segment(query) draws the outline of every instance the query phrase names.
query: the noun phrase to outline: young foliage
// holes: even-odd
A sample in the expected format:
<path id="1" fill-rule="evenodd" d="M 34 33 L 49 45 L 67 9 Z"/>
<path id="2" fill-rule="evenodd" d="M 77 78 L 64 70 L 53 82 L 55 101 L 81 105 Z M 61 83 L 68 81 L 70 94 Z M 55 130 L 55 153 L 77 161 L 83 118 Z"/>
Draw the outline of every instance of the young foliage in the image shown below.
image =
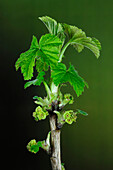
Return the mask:
<path id="1" fill-rule="evenodd" d="M 67 35 L 69 39 L 69 44 L 73 45 L 74 48 L 79 52 L 81 52 L 84 48 L 85 47 L 86 47 L 92 51 L 95 55 L 98 58 L 100 55 L 101 46 L 99 41 L 95 38 L 91 38 L 86 36 L 85 32 L 84 32 L 80 29 L 74 26 L 69 25 L 67 24 L 63 24 L 64 30 Z"/>
<path id="2" fill-rule="evenodd" d="M 37 59 L 36 64 L 36 68 L 37 72 L 42 72 L 44 69 L 44 71 L 48 71 L 49 67 L 49 66 L 46 62 L 42 61 L 39 57 L 39 59 Z"/>
<path id="3" fill-rule="evenodd" d="M 40 38 L 39 45 L 37 39 L 34 35 L 33 37 L 30 48 L 29 50 L 21 54 L 19 59 L 17 61 L 15 65 L 17 71 L 21 66 L 21 71 L 23 74 L 25 80 L 28 80 L 32 78 L 33 76 L 33 68 L 35 65 L 35 60 L 38 60 L 36 63 L 38 65 L 35 67 L 39 68 L 38 63 L 39 59 L 41 60 L 41 63 L 43 63 L 43 69 L 42 67 L 41 72 L 44 68 L 45 71 L 45 62 L 48 65 L 53 65 L 57 63 L 59 59 L 59 56 L 58 56 L 60 52 L 59 49 L 59 47 L 62 43 L 60 39 L 57 36 L 49 34 L 45 34 L 47 35 L 44 35 Z"/>
<path id="4" fill-rule="evenodd" d="M 35 65 L 35 60 L 37 56 L 37 54 L 39 47 L 37 40 L 35 36 L 33 36 L 33 37 L 30 48 L 29 50 L 25 52 L 20 55 L 20 59 L 19 57 L 18 60 L 17 59 L 15 66 L 17 71 L 19 68 L 20 67 L 21 67 L 21 71 L 24 77 L 24 80 L 28 80 L 32 78 L 33 76 L 33 68 Z"/>
<path id="5" fill-rule="evenodd" d="M 56 23 L 58 22 L 53 19 L 47 16 L 42 16 L 44 17 L 39 17 L 40 20 L 44 23 L 48 30 L 52 35 L 57 35 L 60 39 L 63 43 L 65 39 L 65 37 L 64 30 L 61 23 Z"/>
<path id="6" fill-rule="evenodd" d="M 35 103 L 42 106 L 42 107 L 46 107 L 50 104 L 49 103 L 48 97 L 47 97 L 43 99 L 41 97 L 35 96 L 32 98 L 35 99 Z"/>
<path id="7" fill-rule="evenodd" d="M 39 87 L 44 80 L 44 77 L 42 77 L 46 74 L 45 73 L 44 71 L 41 72 L 39 72 L 39 73 L 35 80 L 29 81 L 24 85 L 24 87 L 25 89 L 30 86 L 33 85 L 39 85 Z"/>
<path id="8" fill-rule="evenodd" d="M 69 82 L 73 87 L 77 95 L 77 96 L 81 95 L 84 90 L 85 85 L 87 87 L 88 87 L 87 83 L 78 75 L 78 73 L 70 63 L 70 66 L 68 70 L 67 70 L 66 66 L 64 64 L 60 63 L 58 63 L 56 67 L 53 68 L 51 77 L 53 78 L 53 81 L 57 87 L 59 84 Z"/>
<path id="9" fill-rule="evenodd" d="M 61 41 L 57 36 L 49 34 L 45 34 L 47 35 L 43 35 L 40 40 L 39 43 L 40 50 L 38 52 L 38 56 L 41 57 L 43 62 L 45 62 L 50 65 L 52 64 L 56 64 L 58 62 L 59 58 L 59 55 L 58 57 L 60 50 L 59 52 L 59 48 L 58 48 L 62 43 Z"/>

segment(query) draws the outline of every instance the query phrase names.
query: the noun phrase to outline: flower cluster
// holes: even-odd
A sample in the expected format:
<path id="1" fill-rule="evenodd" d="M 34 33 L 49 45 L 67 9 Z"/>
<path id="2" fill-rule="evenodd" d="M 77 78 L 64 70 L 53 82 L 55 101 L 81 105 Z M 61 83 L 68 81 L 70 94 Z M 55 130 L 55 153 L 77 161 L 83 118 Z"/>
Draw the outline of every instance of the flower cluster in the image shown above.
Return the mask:
<path id="1" fill-rule="evenodd" d="M 27 149 L 31 152 L 36 154 L 39 150 L 39 148 L 41 148 L 45 150 L 49 155 L 51 151 L 50 144 L 50 133 L 52 132 L 49 132 L 47 136 L 46 140 L 36 142 L 36 140 L 34 139 L 29 142 L 27 146 Z"/>
<path id="2" fill-rule="evenodd" d="M 48 112 L 41 107 L 39 105 L 35 110 L 35 112 L 33 112 L 33 117 L 34 117 L 36 121 L 44 119 L 46 119 L 46 117 L 48 114 Z"/>
<path id="3" fill-rule="evenodd" d="M 64 93 L 64 97 L 62 94 L 60 90 L 59 93 L 59 98 L 60 104 L 59 105 L 60 107 L 64 106 L 68 104 L 73 104 L 74 100 L 74 99 L 72 95 L 67 93 L 65 95 Z"/>
<path id="4" fill-rule="evenodd" d="M 27 148 L 30 152 L 33 152 L 31 148 L 33 146 L 37 144 L 36 140 L 34 139 L 32 140 L 28 143 Z"/>
<path id="5" fill-rule="evenodd" d="M 71 124 L 74 122 L 76 122 L 77 116 L 76 117 L 77 113 L 78 112 L 73 112 L 73 110 L 68 110 L 70 111 L 65 111 L 63 115 L 64 118 L 66 123 Z"/>

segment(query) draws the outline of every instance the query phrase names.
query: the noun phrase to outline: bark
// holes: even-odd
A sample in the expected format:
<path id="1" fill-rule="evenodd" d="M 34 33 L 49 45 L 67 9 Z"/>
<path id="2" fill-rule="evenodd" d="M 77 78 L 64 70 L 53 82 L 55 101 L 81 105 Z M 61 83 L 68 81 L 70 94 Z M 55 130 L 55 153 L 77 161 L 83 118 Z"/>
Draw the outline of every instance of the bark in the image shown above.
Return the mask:
<path id="1" fill-rule="evenodd" d="M 50 120 L 51 136 L 51 160 L 52 170 L 61 170 L 61 160 L 60 145 L 60 130 L 57 129 L 57 115 L 55 114 L 51 114 L 50 116 Z"/>

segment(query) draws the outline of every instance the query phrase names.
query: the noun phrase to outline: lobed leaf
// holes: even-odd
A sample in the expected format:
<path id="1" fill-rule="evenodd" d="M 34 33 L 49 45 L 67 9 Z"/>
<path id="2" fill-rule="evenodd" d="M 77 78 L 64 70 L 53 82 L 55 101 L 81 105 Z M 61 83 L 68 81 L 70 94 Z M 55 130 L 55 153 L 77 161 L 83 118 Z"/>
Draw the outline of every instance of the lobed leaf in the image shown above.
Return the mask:
<path id="1" fill-rule="evenodd" d="M 84 90 L 85 85 L 87 87 L 88 87 L 87 83 L 79 76 L 77 71 L 76 71 L 72 65 L 71 64 L 69 68 L 67 71 L 65 64 L 61 63 L 58 63 L 56 67 L 54 67 L 52 72 L 51 76 L 53 79 L 53 81 L 57 87 L 59 84 L 69 82 L 73 87 L 77 95 L 77 96 L 81 95 Z"/>
<path id="2" fill-rule="evenodd" d="M 42 58 L 41 59 L 42 61 L 47 63 L 49 65 L 53 65 L 57 63 L 59 59 L 59 55 L 60 51 L 59 52 L 59 47 L 62 43 L 61 41 L 57 36 L 49 34 L 45 34 L 47 35 L 43 35 L 40 40 L 39 42 L 40 50 L 38 52 L 38 56 Z"/>
<path id="3" fill-rule="evenodd" d="M 44 77 L 42 77 L 46 74 L 45 73 L 43 70 L 42 72 L 40 72 L 35 80 L 29 81 L 24 85 L 24 87 L 25 89 L 30 86 L 33 85 L 39 85 L 39 87 L 44 80 Z"/>
<path id="4" fill-rule="evenodd" d="M 59 22 L 58 24 L 57 21 L 47 16 L 42 16 L 44 17 L 39 17 L 40 20 L 44 23 L 48 30 L 51 34 L 56 35 L 59 37 L 62 42 L 64 42 L 65 38 L 64 31 L 62 26 Z"/>
<path id="5" fill-rule="evenodd" d="M 94 53 L 97 58 L 99 58 L 100 54 L 99 48 L 100 49 L 99 43 L 97 44 L 92 38 L 88 37 L 84 38 L 75 39 L 71 40 L 71 44 L 75 44 L 75 43 L 79 45 L 83 45 L 85 47 L 89 49 Z"/>
<path id="6" fill-rule="evenodd" d="M 45 62 L 42 61 L 40 57 L 38 60 L 37 58 L 36 64 L 36 68 L 37 72 L 40 72 L 44 70 L 44 71 L 48 71 L 49 67 L 49 65 Z"/>
<path id="7" fill-rule="evenodd" d="M 85 47 L 86 47 L 92 51 L 95 55 L 98 58 L 100 55 L 101 45 L 99 41 L 95 38 L 91 38 L 86 36 L 85 32 L 78 28 L 77 27 L 66 24 L 63 24 L 64 30 L 68 37 L 69 37 L 69 41 L 71 45 L 73 45 L 75 49 L 79 52 L 81 52 L 84 48 Z"/>
<path id="8" fill-rule="evenodd" d="M 40 20 L 44 23 L 51 34 L 59 36 L 59 37 L 64 43 L 65 37 L 64 33 L 66 33 L 69 39 L 71 46 L 72 44 L 74 48 L 79 52 L 81 52 L 84 48 L 85 47 L 86 47 L 92 51 L 97 58 L 100 56 L 100 51 L 98 50 L 101 50 L 101 46 L 100 42 L 96 39 L 91 37 L 89 41 L 89 37 L 86 36 L 85 32 L 78 28 L 78 27 L 70 25 L 63 23 L 64 24 L 58 23 L 53 19 L 47 16 L 42 16 L 44 17 L 39 17 Z"/>
<path id="9" fill-rule="evenodd" d="M 39 71 L 45 70 L 44 71 L 48 70 L 48 65 L 53 65 L 57 63 L 59 59 L 59 55 L 60 51 L 59 52 L 59 47 L 62 43 L 60 39 L 57 36 L 49 34 L 45 34 L 47 35 L 44 35 L 40 38 L 39 45 L 37 39 L 34 35 L 33 37 L 30 48 L 29 50 L 21 54 L 17 61 L 16 62 L 15 66 L 17 71 L 21 66 L 21 71 L 23 74 L 25 80 L 28 80 L 32 78 L 33 76 L 33 68 L 35 65 L 35 60 L 37 60 L 36 65 L 36 69 Z"/>
<path id="10" fill-rule="evenodd" d="M 37 51 L 39 48 L 37 40 L 35 36 L 33 36 L 33 37 L 30 48 L 29 50 L 25 52 L 20 55 L 20 59 L 19 57 L 15 64 L 16 70 L 20 69 L 18 68 L 21 67 L 21 71 L 23 74 L 25 80 L 28 80 L 32 78 L 33 76 L 33 68 L 35 65 L 35 59 L 37 55 Z"/>
<path id="11" fill-rule="evenodd" d="M 57 31 L 57 22 L 53 19 L 47 16 L 42 16 L 44 17 L 39 17 L 39 18 L 45 25 L 51 34 L 56 35 Z"/>
<path id="12" fill-rule="evenodd" d="M 63 24 L 64 30 L 64 31 L 67 35 L 69 39 L 69 40 L 76 39 L 82 37 L 86 37 L 85 32 L 84 32 L 80 29 L 75 26 L 72 26 L 67 24 Z M 73 47 L 79 52 L 81 52 L 84 48 L 84 46 L 82 45 L 73 43 Z"/>

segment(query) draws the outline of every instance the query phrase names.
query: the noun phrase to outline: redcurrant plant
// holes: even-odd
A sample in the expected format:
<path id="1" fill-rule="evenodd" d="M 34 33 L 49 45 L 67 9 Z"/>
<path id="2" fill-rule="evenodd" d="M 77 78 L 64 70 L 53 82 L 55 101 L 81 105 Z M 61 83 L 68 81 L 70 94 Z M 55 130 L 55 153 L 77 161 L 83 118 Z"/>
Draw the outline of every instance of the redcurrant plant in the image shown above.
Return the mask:
<path id="1" fill-rule="evenodd" d="M 77 116 L 79 113 L 85 116 L 89 115 L 87 113 L 79 109 L 74 110 L 68 110 L 64 111 L 65 105 L 69 104 L 73 104 L 74 100 L 72 95 L 67 93 L 62 95 L 61 88 L 65 83 L 69 83 L 73 88 L 78 98 L 83 92 L 85 87 L 89 88 L 88 85 L 84 79 L 80 76 L 71 63 L 68 69 L 62 61 L 65 56 L 65 52 L 68 46 L 72 45 L 76 51 L 80 53 L 85 47 L 92 51 L 98 59 L 100 55 L 101 46 L 100 42 L 95 38 L 87 37 L 85 32 L 75 26 L 70 25 L 63 23 L 59 23 L 53 19 L 47 16 L 39 17 L 39 18 L 46 26 L 49 32 L 48 34 L 42 35 L 39 41 L 37 40 L 36 36 L 33 36 L 29 50 L 21 54 L 15 64 L 16 70 L 21 69 L 21 73 L 23 74 L 24 80 L 27 80 L 24 87 L 26 89 L 32 85 L 39 86 L 43 83 L 46 91 L 47 92 L 47 96 L 43 98 L 36 96 L 33 97 L 35 103 L 38 105 L 34 111 L 33 114 L 34 119 L 38 122 L 38 121 L 46 119 L 47 116 L 49 116 L 50 124 L 50 131 L 47 136 L 46 140 L 36 142 L 35 138 L 28 143 L 27 148 L 29 151 L 36 154 L 40 148 L 44 149 L 50 156 L 52 168 L 54 170 L 65 170 L 64 165 L 61 161 L 60 144 L 60 133 L 61 129 L 65 123 L 70 124 L 76 122 Z M 32 80 L 34 71 L 34 67 L 36 68 L 37 74 L 36 78 Z M 50 74 L 49 82 L 46 80 L 45 75 L 48 71 Z"/>

